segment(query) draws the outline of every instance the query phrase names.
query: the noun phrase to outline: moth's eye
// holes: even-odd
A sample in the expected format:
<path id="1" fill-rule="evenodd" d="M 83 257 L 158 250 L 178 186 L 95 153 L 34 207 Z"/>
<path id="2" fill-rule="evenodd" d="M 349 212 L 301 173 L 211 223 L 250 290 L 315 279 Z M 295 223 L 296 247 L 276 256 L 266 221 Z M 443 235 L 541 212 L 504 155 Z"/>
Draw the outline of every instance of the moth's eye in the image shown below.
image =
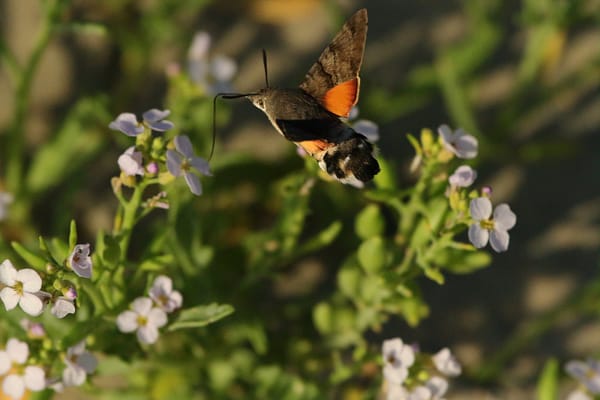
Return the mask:
<path id="1" fill-rule="evenodd" d="M 264 109 L 264 103 L 263 99 L 259 99 L 258 101 L 257 99 L 257 105 L 260 109 Z"/>

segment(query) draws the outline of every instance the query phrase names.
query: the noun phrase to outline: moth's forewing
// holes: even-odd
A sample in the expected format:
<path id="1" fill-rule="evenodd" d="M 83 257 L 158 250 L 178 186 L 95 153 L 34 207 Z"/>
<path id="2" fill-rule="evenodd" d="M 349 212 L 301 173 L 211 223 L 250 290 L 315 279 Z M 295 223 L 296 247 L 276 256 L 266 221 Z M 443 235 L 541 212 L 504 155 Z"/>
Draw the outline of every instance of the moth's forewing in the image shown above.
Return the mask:
<path id="1" fill-rule="evenodd" d="M 359 82 L 358 77 L 363 57 L 366 39 L 368 20 L 366 9 L 361 9 L 354 14 L 342 27 L 332 41 L 324 50 L 317 61 L 309 70 L 299 87 L 319 101 L 323 102 L 323 106 L 336 115 L 347 116 L 350 109 L 358 101 Z M 345 90 L 339 90 L 327 95 L 337 85 L 345 85 Z M 356 89 L 353 93 L 347 90 L 352 87 Z M 353 81 L 350 85 L 349 81 Z"/>

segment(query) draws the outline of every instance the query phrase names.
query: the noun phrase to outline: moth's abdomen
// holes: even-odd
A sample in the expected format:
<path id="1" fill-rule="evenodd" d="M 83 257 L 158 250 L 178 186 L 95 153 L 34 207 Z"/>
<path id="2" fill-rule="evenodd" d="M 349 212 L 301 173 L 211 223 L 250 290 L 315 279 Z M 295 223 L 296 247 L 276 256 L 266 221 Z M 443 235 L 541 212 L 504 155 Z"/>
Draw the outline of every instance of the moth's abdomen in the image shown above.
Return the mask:
<path id="1" fill-rule="evenodd" d="M 320 167 L 330 175 L 343 183 L 350 184 L 357 187 L 362 187 L 364 183 L 370 181 L 380 170 L 379 164 L 373 155 L 373 147 L 362 134 L 354 133 L 351 137 L 347 139 L 329 147 L 321 156 L 319 162 Z"/>

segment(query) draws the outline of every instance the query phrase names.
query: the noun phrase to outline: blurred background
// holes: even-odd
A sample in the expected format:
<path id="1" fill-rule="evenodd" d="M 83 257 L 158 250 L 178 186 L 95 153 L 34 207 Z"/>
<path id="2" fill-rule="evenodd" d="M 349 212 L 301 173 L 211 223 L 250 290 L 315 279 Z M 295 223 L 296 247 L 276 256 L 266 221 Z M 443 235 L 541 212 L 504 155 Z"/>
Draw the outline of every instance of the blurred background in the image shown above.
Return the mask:
<path id="1" fill-rule="evenodd" d="M 431 314 L 416 330 L 399 321 L 392 321 L 380 337 L 400 336 L 430 351 L 449 345 L 467 368 L 495 359 L 504 371 L 478 383 L 467 379 L 453 384 L 450 399 L 529 399 L 543 364 L 552 355 L 561 361 L 597 355 L 600 348 L 600 324 L 594 312 L 582 313 L 564 306 L 598 275 L 600 240 L 600 0 L 447 1 L 359 0 L 240 0 L 232 1 L 178 0 L 83 0 L 70 2 L 59 18 L 80 24 L 53 34 L 35 72 L 23 143 L 32 154 L 51 140 L 52 133 L 79 100 L 87 97 L 105 106 L 104 120 L 80 133 L 95 144 L 68 155 L 80 168 L 70 171 L 64 181 L 56 180 L 31 208 L 32 228 L 42 234 L 52 233 L 75 213 L 85 236 L 111 227 L 115 203 L 108 181 L 115 172 L 115 161 L 127 142 L 106 127 L 116 114 L 164 107 L 166 98 L 179 95 L 168 80 L 195 64 L 189 48 L 200 30 L 210 35 L 210 46 L 198 55 L 221 68 L 204 89 L 216 82 L 233 91 L 252 91 L 264 86 L 261 48 L 267 49 L 271 86 L 295 87 L 347 17 L 363 6 L 369 9 L 369 28 L 361 79 L 360 116 L 380 125 L 379 152 L 394 163 L 402 182 L 412 182 L 408 169 L 413 152 L 406 139 L 406 133 L 417 134 L 424 126 L 435 130 L 442 123 L 463 128 L 480 138 L 479 183 L 492 186 L 494 203 L 508 202 L 519 218 L 507 253 L 495 255 L 491 267 L 466 276 L 448 276 L 445 286 L 423 282 Z M 267 175 L 303 166 L 291 144 L 280 137 L 260 112 L 242 100 L 218 105 L 231 117 L 219 124 L 215 162 L 231 153 L 243 153 L 261 162 Z M 25 62 L 34 49 L 43 16 L 42 2 L 35 0 L 0 0 L 0 31 L 19 62 Z M 316 256 L 299 264 L 273 286 L 288 301 L 303 297 L 306 291 L 327 281 L 327 262 Z M 2 64 L 0 71 L 0 135 L 9 130 L 16 106 L 9 68 Z M 210 139 L 210 108 L 206 103 L 199 110 L 188 109 L 186 118 L 204 118 L 206 129 L 192 133 L 201 155 L 208 155 Z M 31 234 L 11 225 L 3 233 L 16 240 Z M 77 189 L 65 191 L 67 181 L 78 181 Z M 60 204 L 69 204 L 72 208 L 61 211 Z M 222 81 L 217 75 L 227 69 Z"/>

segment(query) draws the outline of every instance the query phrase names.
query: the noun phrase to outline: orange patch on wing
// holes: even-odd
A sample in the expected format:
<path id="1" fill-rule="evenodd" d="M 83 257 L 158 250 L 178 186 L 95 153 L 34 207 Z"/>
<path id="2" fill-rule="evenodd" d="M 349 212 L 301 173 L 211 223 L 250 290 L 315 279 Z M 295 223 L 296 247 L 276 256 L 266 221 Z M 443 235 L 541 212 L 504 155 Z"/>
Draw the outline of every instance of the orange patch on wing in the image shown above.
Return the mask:
<path id="1" fill-rule="evenodd" d="M 322 103 L 325 108 L 332 113 L 342 117 L 348 117 L 351 108 L 357 103 L 359 92 L 359 84 L 360 80 L 358 76 L 355 78 L 344 82 L 334 87 L 325 93 L 322 100 Z"/>
<path id="2" fill-rule="evenodd" d="M 306 141 L 297 142 L 305 151 L 311 155 L 317 154 L 318 153 L 324 150 L 330 146 L 328 142 L 320 140 L 310 140 Z"/>

